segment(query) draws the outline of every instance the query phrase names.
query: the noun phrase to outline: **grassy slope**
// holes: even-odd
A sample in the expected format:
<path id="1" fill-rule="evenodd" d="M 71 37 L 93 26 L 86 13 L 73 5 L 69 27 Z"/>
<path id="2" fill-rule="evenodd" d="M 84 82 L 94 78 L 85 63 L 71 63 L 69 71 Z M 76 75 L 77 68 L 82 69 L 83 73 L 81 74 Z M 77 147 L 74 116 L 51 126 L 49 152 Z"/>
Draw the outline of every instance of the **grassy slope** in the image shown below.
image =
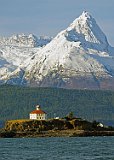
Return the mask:
<path id="1" fill-rule="evenodd" d="M 89 120 L 110 121 L 114 121 L 114 92 L 108 91 L 98 91 L 78 90 L 67 90 L 63 89 L 47 88 L 26 88 L 14 86 L 0 86 L 0 120 L 27 118 L 29 117 L 29 112 L 30 112 L 35 109 L 34 108 L 36 104 L 40 104 L 41 105 L 43 110 L 44 110 L 48 113 L 48 117 L 52 117 L 55 115 L 60 117 L 64 116 L 70 112 L 74 112 L 77 117 L 81 117 Z"/>

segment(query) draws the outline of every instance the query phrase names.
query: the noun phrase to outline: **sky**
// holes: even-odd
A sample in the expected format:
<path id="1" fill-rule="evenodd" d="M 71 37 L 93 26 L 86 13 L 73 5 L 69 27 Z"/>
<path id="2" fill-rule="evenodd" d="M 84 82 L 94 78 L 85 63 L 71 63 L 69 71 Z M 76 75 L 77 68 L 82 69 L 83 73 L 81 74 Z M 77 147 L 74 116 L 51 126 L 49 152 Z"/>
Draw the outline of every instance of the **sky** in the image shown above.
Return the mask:
<path id="1" fill-rule="evenodd" d="M 45 35 L 50 36 L 54 36 L 62 30 L 66 29 L 69 25 L 71 23 L 84 11 L 88 11 L 95 19 L 97 23 L 100 27 L 107 37 L 109 43 L 113 46 L 114 46 L 114 0 L 0 0 L 0 36 L 10 36 L 14 34 L 19 34 L 23 33 L 28 34 L 34 34 L 37 36 L 41 36 Z"/>

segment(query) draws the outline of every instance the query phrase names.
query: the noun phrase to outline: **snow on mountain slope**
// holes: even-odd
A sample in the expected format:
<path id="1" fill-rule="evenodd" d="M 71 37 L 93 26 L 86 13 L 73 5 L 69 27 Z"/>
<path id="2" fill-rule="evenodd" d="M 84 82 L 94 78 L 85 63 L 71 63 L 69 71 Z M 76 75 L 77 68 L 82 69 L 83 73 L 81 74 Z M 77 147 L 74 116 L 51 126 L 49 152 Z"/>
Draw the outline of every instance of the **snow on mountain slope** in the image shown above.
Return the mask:
<path id="1" fill-rule="evenodd" d="M 16 66 L 20 66 L 23 62 L 25 60 L 36 53 L 39 50 L 44 46 L 51 41 L 51 38 L 44 36 L 46 37 L 42 37 L 38 38 L 35 36 L 31 34 L 27 36 L 23 34 L 21 35 L 15 35 L 17 36 L 13 35 L 12 37 L 6 38 L 4 37 L 0 38 L 0 54 L 1 62 L 0 64 L 2 68 L 2 65 L 6 65 L 5 64 L 5 63 L 3 64 L 3 60 L 4 58 L 4 62 L 6 61 L 9 64 Z"/>
<path id="2" fill-rule="evenodd" d="M 32 56 L 39 50 L 44 46 L 51 41 L 52 38 L 45 36 L 41 36 L 43 37 L 38 38 L 35 36 L 31 34 L 27 36 L 28 35 L 21 34 L 23 35 L 14 35 L 11 37 L 5 38 L 7 37 L 1 37 L 0 40 L 0 78 L 1 80 L 6 79 L 6 80 L 10 78 L 8 77 L 11 77 L 11 75 L 15 74 L 17 70 L 21 70 L 23 62 L 27 59 Z"/>
<path id="3" fill-rule="evenodd" d="M 62 31 L 49 43 L 45 46 L 41 48 L 29 48 L 29 51 L 25 51 L 25 48 L 22 52 L 20 61 L 20 57 L 16 63 L 9 58 L 5 57 L 8 61 L 14 65 L 18 64 L 18 66 L 21 66 L 21 70 L 14 71 L 9 75 L 5 79 L 8 83 L 13 81 L 14 85 L 15 84 L 20 82 L 28 85 L 46 87 L 44 86 L 71 88 L 87 88 L 91 89 L 95 88 L 96 89 L 100 88 L 103 89 L 107 89 L 114 88 L 114 48 L 109 45 L 107 39 L 105 35 L 99 27 L 96 22 L 94 18 L 87 12 L 83 12 L 68 28 Z M 17 51 L 14 53 L 18 52 L 19 47 L 16 47 Z M 19 76 L 22 71 L 21 78 Z M 11 57 L 13 57 L 13 51 Z M 8 52 L 11 54 L 11 51 Z M 19 79 L 23 79 L 22 81 Z M 18 76 L 18 81 L 17 79 Z"/>
<path id="4" fill-rule="evenodd" d="M 74 21 L 66 30 L 64 30 L 57 35 L 49 44 L 37 52 L 31 60 L 27 63 L 25 62 L 27 67 L 25 77 L 29 82 L 31 85 L 31 83 L 35 83 L 40 86 L 45 85 L 49 86 L 48 85 L 48 80 L 50 84 L 51 86 L 51 83 L 61 83 L 63 84 L 68 83 L 72 83 L 69 79 L 80 77 L 89 77 L 93 79 L 94 77 L 94 79 L 98 77 L 107 78 L 105 77 L 110 78 L 114 73 L 114 58 L 111 50 L 106 37 L 99 27 L 94 19 L 88 12 L 83 12 L 81 16 Z"/>
<path id="5" fill-rule="evenodd" d="M 67 30 L 69 34 L 72 31 L 76 32 L 78 34 L 80 35 L 78 36 L 82 35 L 82 36 L 86 42 L 88 42 L 96 44 L 102 44 L 107 45 L 108 42 L 107 41 L 106 37 L 99 27 L 96 23 L 95 19 L 87 12 L 85 10 L 80 17 L 73 21 L 73 23 L 69 26 Z M 79 36 L 78 38 L 80 38 Z M 74 38 L 73 40 L 75 40 Z"/>
<path id="6" fill-rule="evenodd" d="M 41 36 L 37 38 L 35 35 L 31 34 L 27 35 L 23 34 L 16 34 L 18 35 L 14 35 L 10 37 L 5 38 L 7 37 L 0 37 L 0 45 L 7 45 L 11 46 L 26 47 L 41 47 L 49 43 L 52 39 L 51 37 L 45 36 Z"/>

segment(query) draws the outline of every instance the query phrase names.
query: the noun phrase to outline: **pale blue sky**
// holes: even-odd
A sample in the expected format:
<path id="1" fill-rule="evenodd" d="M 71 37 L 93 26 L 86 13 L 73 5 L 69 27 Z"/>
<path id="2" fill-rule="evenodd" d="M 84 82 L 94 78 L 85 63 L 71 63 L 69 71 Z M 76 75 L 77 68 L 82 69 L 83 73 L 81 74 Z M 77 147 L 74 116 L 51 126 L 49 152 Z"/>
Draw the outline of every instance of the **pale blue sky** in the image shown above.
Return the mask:
<path id="1" fill-rule="evenodd" d="M 96 20 L 100 27 L 106 35 L 110 44 L 114 47 L 114 0 L 0 0 L 0 36 L 10 36 L 13 34 L 23 33 L 27 34 L 32 33 L 38 36 L 41 35 L 47 35 L 54 36 L 59 32 L 67 27 L 76 18 L 85 10 L 89 12 Z"/>

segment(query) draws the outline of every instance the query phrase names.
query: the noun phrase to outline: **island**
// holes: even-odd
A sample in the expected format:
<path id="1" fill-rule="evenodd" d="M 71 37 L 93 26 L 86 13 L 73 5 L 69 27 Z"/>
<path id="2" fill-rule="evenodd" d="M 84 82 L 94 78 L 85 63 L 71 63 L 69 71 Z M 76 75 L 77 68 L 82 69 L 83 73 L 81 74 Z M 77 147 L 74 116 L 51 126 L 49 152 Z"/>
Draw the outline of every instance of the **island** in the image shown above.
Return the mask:
<path id="1" fill-rule="evenodd" d="M 105 126 L 101 123 L 95 121 L 91 122 L 88 121 L 80 118 L 70 118 L 67 117 L 63 118 L 56 118 L 44 120 L 23 119 L 17 120 L 12 120 L 6 121 L 4 128 L 3 127 L 0 131 L 0 137 L 3 138 L 12 138 L 31 137 L 74 137 L 79 136 L 77 137 L 92 136 L 114 136 L 114 129 L 113 127 Z"/>

